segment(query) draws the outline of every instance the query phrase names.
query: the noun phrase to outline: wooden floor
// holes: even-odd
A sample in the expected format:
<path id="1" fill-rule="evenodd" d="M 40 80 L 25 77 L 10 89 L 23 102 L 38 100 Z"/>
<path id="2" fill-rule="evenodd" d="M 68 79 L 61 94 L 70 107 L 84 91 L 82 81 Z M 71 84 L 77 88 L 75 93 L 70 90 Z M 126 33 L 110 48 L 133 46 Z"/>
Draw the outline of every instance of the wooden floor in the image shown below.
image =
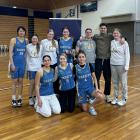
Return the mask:
<path id="1" fill-rule="evenodd" d="M 131 63 L 128 80 L 129 97 L 127 105 L 124 107 L 113 106 L 109 104 L 101 104 L 97 106 L 97 110 L 98 114 L 97 117 L 90 116 L 88 113 L 81 112 L 77 107 L 75 112 L 71 114 L 67 113 L 60 115 L 56 115 L 49 118 L 44 118 L 37 114 L 32 107 L 28 106 L 28 82 L 26 79 L 24 82 L 24 92 L 23 90 L 24 99 L 23 108 L 17 108 L 13 109 L 10 104 L 11 98 L 11 81 L 7 77 L 7 69 L 8 57 L 0 55 L 0 140 L 21 140 L 19 139 L 26 140 L 140 140 L 140 56 L 131 57 Z M 102 88 L 104 84 L 103 80 L 101 80 Z"/>

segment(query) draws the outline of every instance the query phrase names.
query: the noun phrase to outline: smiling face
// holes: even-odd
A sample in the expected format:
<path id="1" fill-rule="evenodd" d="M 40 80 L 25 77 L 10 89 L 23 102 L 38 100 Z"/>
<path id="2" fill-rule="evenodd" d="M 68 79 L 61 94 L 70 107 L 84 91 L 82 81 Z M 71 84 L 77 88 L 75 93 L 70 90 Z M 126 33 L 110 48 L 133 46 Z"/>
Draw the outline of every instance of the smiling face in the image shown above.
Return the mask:
<path id="1" fill-rule="evenodd" d="M 114 30 L 113 35 L 114 39 L 119 40 L 121 38 L 121 34 L 118 30 Z"/>
<path id="2" fill-rule="evenodd" d="M 54 32 L 55 31 L 51 30 L 47 33 L 47 38 L 48 40 L 52 40 L 54 37 Z"/>
<path id="3" fill-rule="evenodd" d="M 43 63 L 45 67 L 50 67 L 51 63 L 51 59 L 50 58 L 46 56 L 45 58 L 44 56 Z"/>
<path id="4" fill-rule="evenodd" d="M 92 36 L 92 30 L 89 29 L 85 31 L 85 34 L 86 38 L 90 39 Z"/>
<path id="5" fill-rule="evenodd" d="M 79 53 L 78 58 L 79 65 L 80 64 L 82 65 L 86 63 L 86 57 L 84 53 Z"/>
<path id="6" fill-rule="evenodd" d="M 38 37 L 34 35 L 32 38 L 32 43 L 33 45 L 37 45 L 38 41 Z"/>
<path id="7" fill-rule="evenodd" d="M 63 66 L 67 64 L 67 59 L 65 55 L 61 55 L 59 59 L 61 65 L 63 65 Z"/>
<path id="8" fill-rule="evenodd" d="M 107 32 L 107 27 L 103 25 L 103 26 L 100 27 L 100 33 L 106 34 Z"/>
<path id="9" fill-rule="evenodd" d="M 63 29 L 63 36 L 64 38 L 68 38 L 70 33 L 68 29 L 64 28 L 66 29 Z"/>
<path id="10" fill-rule="evenodd" d="M 21 28 L 20 28 L 17 33 L 19 37 L 25 37 L 25 31 Z"/>

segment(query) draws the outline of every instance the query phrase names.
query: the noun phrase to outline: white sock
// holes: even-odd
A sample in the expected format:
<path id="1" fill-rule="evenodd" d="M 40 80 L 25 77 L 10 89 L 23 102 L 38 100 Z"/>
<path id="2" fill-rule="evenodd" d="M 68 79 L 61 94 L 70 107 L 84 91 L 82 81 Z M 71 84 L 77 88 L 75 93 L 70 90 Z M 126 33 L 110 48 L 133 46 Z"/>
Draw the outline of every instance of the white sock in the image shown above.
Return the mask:
<path id="1" fill-rule="evenodd" d="M 19 94 L 18 99 L 22 99 L 22 95 L 20 95 Z"/>
<path id="2" fill-rule="evenodd" d="M 16 100 L 16 95 L 12 95 L 12 100 Z"/>

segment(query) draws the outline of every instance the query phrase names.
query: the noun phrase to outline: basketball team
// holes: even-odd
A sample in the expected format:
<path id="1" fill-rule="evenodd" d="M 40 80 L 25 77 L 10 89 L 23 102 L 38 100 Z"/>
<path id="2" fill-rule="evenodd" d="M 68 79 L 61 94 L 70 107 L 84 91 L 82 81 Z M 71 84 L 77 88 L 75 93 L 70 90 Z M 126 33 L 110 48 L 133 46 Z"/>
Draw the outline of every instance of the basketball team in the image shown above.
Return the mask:
<path id="1" fill-rule="evenodd" d="M 22 26 L 17 27 L 17 37 L 11 39 L 9 49 L 10 71 L 12 82 L 12 107 L 22 107 L 23 80 L 26 72 L 29 80 L 29 105 L 33 106 L 37 112 L 45 117 L 49 117 L 53 114 L 58 114 L 66 112 L 73 112 L 77 103 L 82 111 L 88 112 L 95 117 L 97 114 L 95 107 L 97 103 L 104 102 L 114 105 L 122 106 L 126 105 L 128 97 L 127 77 L 129 68 L 130 57 L 129 46 L 126 40 L 122 35 L 120 29 L 115 28 L 112 34 L 107 32 L 107 26 L 105 23 L 101 23 L 99 26 L 100 33 L 93 35 L 93 32 L 91 28 L 85 29 L 85 36 L 81 36 L 79 40 L 75 44 L 74 38 L 70 34 L 70 30 L 67 26 L 62 29 L 62 36 L 57 40 L 53 39 L 55 35 L 53 29 L 49 29 L 46 34 L 46 38 L 40 41 L 38 36 L 36 34 L 32 36 L 30 44 L 26 36 L 26 29 Z M 110 96 L 111 90 L 111 83 L 112 81 L 114 93 L 112 97 Z M 103 93 L 100 89 L 100 82 L 102 82 L 104 86 L 104 90 Z M 102 73 L 104 80 L 100 78 Z M 119 89 L 120 85 L 121 83 L 121 92 Z M 120 91 L 121 93 L 121 98 L 120 95 Z"/>

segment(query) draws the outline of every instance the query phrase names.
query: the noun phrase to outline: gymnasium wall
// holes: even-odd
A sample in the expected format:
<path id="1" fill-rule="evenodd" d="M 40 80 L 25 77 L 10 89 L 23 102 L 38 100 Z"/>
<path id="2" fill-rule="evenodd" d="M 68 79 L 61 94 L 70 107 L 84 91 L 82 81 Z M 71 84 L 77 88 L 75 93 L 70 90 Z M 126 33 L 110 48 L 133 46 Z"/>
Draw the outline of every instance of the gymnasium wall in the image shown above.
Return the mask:
<path id="1" fill-rule="evenodd" d="M 17 33 L 16 32 L 17 28 L 19 25 L 24 26 L 27 30 L 27 35 L 25 36 L 28 36 L 28 18 L 26 17 L 10 16 L 4 15 L 0 15 L 0 44 L 7 45 L 9 45 L 9 42 L 11 38 L 15 37 Z"/>
<path id="2" fill-rule="evenodd" d="M 32 9 L 32 14 L 31 13 L 29 14 L 33 16 L 28 16 L 29 13 L 27 9 L 15 9 L 7 7 L 1 7 L 0 5 L 0 45 L 9 45 L 9 42 L 11 38 L 15 37 L 17 33 L 16 32 L 18 26 L 23 26 L 26 28 L 27 32 L 26 37 L 30 39 L 30 38 L 34 33 L 38 34 L 40 40 L 46 37 L 46 33 L 49 26 L 48 23 L 48 19 L 53 17 L 52 12 L 40 11 L 33 11 Z"/>
<path id="3" fill-rule="evenodd" d="M 108 16 L 112 16 L 126 14 L 130 13 L 135 14 L 136 14 L 136 4 L 136 0 L 105 0 L 98 0 L 98 10 L 93 12 L 81 13 L 80 13 L 78 9 L 78 12 L 79 18 L 83 19 L 82 20 L 82 34 L 84 34 L 84 29 L 88 27 L 93 28 L 95 33 L 98 33 L 98 26 L 101 22 L 101 18 L 104 17 Z M 56 15 L 56 13 L 60 12 L 63 18 L 69 13 L 69 9 L 76 7 L 74 6 L 70 6 L 72 7 L 67 7 L 59 9 L 53 10 L 54 15 Z M 77 17 L 77 13 L 76 13 L 74 17 Z M 140 3 L 139 0 L 137 0 L 138 3 Z"/>

